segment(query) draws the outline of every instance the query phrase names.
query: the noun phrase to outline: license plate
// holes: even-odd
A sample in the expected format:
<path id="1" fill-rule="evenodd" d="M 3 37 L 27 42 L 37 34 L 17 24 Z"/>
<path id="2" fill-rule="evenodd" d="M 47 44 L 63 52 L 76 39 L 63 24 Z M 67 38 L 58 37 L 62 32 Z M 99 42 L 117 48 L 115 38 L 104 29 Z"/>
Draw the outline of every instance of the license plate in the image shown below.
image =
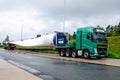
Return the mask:
<path id="1" fill-rule="evenodd" d="M 98 48 L 106 48 L 106 46 L 98 46 Z"/>
<path id="2" fill-rule="evenodd" d="M 104 57 L 104 55 L 99 55 L 102 57 Z"/>

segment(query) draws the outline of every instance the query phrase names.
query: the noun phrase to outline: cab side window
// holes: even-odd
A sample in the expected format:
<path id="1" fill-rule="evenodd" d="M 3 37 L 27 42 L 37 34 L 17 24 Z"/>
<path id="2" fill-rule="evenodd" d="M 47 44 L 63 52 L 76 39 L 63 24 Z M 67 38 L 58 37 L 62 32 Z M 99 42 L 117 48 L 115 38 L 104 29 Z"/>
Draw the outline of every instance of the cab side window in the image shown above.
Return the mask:
<path id="1" fill-rule="evenodd" d="M 90 33 L 87 34 L 87 39 L 91 40 L 90 39 Z"/>
<path id="2" fill-rule="evenodd" d="M 93 43 L 93 34 L 91 34 L 91 40 Z"/>

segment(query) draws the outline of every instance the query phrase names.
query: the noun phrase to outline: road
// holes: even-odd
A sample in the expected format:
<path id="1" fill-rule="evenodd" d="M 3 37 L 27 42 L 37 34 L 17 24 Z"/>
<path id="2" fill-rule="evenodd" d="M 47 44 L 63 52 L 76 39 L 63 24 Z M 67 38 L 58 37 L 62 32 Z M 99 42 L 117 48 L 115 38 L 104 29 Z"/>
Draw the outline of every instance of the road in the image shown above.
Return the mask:
<path id="1" fill-rule="evenodd" d="M 102 65 L 92 64 L 79 62 L 63 60 L 59 59 L 55 59 L 42 57 L 28 54 L 18 54 L 3 50 L 0 50 L 0 58 L 1 58 L 21 68 L 39 77 L 41 77 L 45 80 L 114 80 L 112 79 L 116 80 L 120 80 L 120 67 L 114 67 Z"/>

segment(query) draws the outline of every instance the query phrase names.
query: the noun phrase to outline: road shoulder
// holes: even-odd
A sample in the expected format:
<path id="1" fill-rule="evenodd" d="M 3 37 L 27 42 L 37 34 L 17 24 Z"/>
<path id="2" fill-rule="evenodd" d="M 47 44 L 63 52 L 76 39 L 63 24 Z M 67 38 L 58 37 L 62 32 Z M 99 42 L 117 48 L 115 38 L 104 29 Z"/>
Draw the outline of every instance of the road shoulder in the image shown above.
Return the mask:
<path id="1" fill-rule="evenodd" d="M 15 66 L 14 66 L 6 61 L 1 59 L 0 60 L 0 80 L 43 80 L 39 78 L 38 77 L 31 74 Z"/>

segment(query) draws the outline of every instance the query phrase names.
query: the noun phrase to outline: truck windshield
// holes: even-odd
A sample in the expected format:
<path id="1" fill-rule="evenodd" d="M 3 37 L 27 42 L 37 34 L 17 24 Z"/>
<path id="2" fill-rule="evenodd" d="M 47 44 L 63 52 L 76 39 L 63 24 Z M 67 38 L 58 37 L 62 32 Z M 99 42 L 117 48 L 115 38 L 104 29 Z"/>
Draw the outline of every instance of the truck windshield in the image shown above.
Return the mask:
<path id="1" fill-rule="evenodd" d="M 95 34 L 94 32 L 94 41 L 98 43 L 107 43 L 106 34 L 102 33 L 100 33 L 96 32 Z"/>

